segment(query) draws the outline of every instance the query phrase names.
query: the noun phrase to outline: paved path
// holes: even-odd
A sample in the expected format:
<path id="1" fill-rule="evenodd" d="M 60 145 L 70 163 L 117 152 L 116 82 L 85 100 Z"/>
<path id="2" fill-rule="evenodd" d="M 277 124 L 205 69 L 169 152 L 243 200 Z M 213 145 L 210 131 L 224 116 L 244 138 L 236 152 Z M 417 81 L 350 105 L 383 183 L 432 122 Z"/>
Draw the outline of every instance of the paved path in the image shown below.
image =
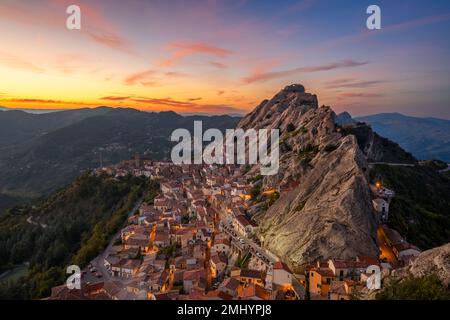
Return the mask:
<path id="1" fill-rule="evenodd" d="M 257 252 L 261 253 L 268 261 L 274 263 L 279 260 L 271 253 L 257 245 L 253 240 L 249 239 L 244 236 L 239 234 L 239 233 L 223 220 L 222 230 L 226 233 L 232 238 L 232 242 L 244 251 L 244 248 L 249 248 L 252 255 L 256 255 Z M 244 239 L 244 244 L 241 244 L 240 239 Z"/>
<path id="2" fill-rule="evenodd" d="M 398 163 L 379 162 L 369 162 L 369 165 L 381 165 L 396 166 L 413 167 L 416 165 L 414 164 Z"/>
<path id="3" fill-rule="evenodd" d="M 47 225 L 45 224 L 36 222 L 32 220 L 32 216 L 30 216 L 30 217 L 26 219 L 27 223 L 35 225 L 40 226 L 45 229 L 46 227 L 47 229 Z"/>
<path id="4" fill-rule="evenodd" d="M 102 279 L 105 281 L 111 280 L 112 276 L 105 267 L 104 264 L 104 259 L 107 258 L 110 253 L 115 242 L 121 235 L 121 230 L 119 230 L 112 238 L 107 247 L 103 252 L 103 253 L 98 256 L 91 261 L 91 263 L 97 270 L 98 273 L 99 271 L 102 275 Z M 141 197 L 136 203 L 132 210 L 128 213 L 128 218 L 132 216 L 140 206 L 142 204 L 143 200 Z M 127 222 L 124 223 L 127 224 Z"/>

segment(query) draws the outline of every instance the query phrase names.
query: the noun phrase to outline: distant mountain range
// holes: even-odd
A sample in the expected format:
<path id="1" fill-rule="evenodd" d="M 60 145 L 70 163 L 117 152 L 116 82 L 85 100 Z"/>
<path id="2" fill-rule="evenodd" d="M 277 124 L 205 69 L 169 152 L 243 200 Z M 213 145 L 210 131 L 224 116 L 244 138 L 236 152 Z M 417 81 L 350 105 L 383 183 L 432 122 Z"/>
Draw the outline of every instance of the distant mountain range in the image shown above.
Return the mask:
<path id="1" fill-rule="evenodd" d="M 68 184 L 84 170 L 99 167 L 101 157 L 104 165 L 110 165 L 132 157 L 136 152 L 151 159 L 168 159 L 173 142 L 169 141 L 172 131 L 178 128 L 185 128 L 192 131 L 194 120 L 202 120 L 205 129 L 210 128 L 226 129 L 235 127 L 239 119 L 231 116 L 182 116 L 174 112 L 151 113 L 130 109 L 99 107 L 91 109 L 81 109 L 39 114 L 33 114 L 15 110 L 7 111 L 0 111 L 0 194 L 11 203 L 11 197 L 37 197 Z"/>
<path id="2" fill-rule="evenodd" d="M 423 118 L 408 116 L 397 113 L 382 113 L 368 116 L 354 118 L 354 120 L 367 123 L 380 135 L 394 141 L 407 151 L 411 153 L 418 159 L 422 160 L 437 159 L 445 161 L 450 163 L 450 120 L 439 119 L 435 118 Z M 337 117 L 338 121 L 347 122 L 352 121 L 348 113 L 342 113 Z"/>
<path id="3" fill-rule="evenodd" d="M 55 112 L 60 111 L 64 111 L 61 109 L 39 109 L 21 108 L 12 108 L 1 106 L 0 107 L 0 111 L 14 111 L 12 110 L 19 111 L 23 111 L 29 113 L 38 114 Z"/>

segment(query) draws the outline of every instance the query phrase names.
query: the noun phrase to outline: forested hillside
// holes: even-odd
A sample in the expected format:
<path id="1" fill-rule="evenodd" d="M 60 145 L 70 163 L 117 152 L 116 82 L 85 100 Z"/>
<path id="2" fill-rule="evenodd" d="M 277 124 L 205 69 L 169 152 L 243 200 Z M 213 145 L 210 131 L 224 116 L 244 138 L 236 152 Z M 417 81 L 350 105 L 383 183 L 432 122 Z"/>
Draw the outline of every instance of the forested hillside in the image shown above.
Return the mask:
<path id="1" fill-rule="evenodd" d="M 110 239 L 120 228 L 139 199 L 148 194 L 154 195 L 158 187 L 156 183 L 151 182 L 147 179 L 128 176 L 119 180 L 106 176 L 97 176 L 86 172 L 68 187 L 52 194 L 48 198 L 33 205 L 17 206 L 8 210 L 0 219 L 0 273 L 15 266 L 29 263 L 27 276 L 20 281 L 4 283 L 0 286 L 0 298 L 41 298 L 49 295 L 51 287 L 64 282 L 65 268 L 72 263 L 83 267 L 105 247 Z"/>
<path id="2" fill-rule="evenodd" d="M 392 189 L 396 192 L 396 196 L 392 201 L 389 211 L 389 224 L 407 238 L 407 240 L 424 250 L 450 242 L 450 180 L 448 176 L 429 166 L 421 165 L 410 167 L 406 167 L 382 165 L 376 165 L 371 172 L 371 176 L 372 180 L 380 180 L 387 187 Z"/>

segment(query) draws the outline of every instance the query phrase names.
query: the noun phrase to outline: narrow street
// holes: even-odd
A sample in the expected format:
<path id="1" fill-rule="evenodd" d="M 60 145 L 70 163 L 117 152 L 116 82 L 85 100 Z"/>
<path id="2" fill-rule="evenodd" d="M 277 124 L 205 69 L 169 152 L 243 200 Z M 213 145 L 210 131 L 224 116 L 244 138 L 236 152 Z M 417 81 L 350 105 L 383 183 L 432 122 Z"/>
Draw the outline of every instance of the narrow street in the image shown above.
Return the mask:
<path id="1" fill-rule="evenodd" d="M 377 231 L 377 236 L 379 248 L 381 253 L 380 258 L 383 259 L 387 259 L 387 261 L 393 268 L 397 268 L 399 264 L 399 262 L 396 256 L 390 247 L 387 245 L 387 241 L 380 230 L 379 228 Z"/>
<path id="2" fill-rule="evenodd" d="M 91 261 L 92 266 L 96 268 L 98 273 L 99 272 L 102 276 L 102 280 L 107 281 L 109 281 L 112 277 L 112 276 L 105 267 L 104 264 L 104 259 L 108 257 L 115 242 L 121 235 L 121 230 L 119 230 L 112 238 L 107 247 L 103 252 L 102 254 L 101 254 Z M 143 202 L 142 198 L 138 200 L 133 208 L 128 214 L 127 218 L 131 217 L 139 208 Z M 127 223 L 126 221 L 125 224 Z"/>
<path id="3" fill-rule="evenodd" d="M 279 260 L 274 257 L 274 255 L 270 254 L 264 249 L 259 246 L 251 239 L 247 238 L 243 235 L 238 234 L 233 228 L 224 221 L 223 220 L 222 230 L 226 233 L 232 238 L 232 242 L 240 248 L 242 248 L 245 252 L 245 249 L 249 250 L 254 256 L 259 252 L 262 256 L 265 263 L 268 265 L 271 263 L 275 263 Z M 240 239 L 243 239 L 244 244 L 240 242 Z"/>

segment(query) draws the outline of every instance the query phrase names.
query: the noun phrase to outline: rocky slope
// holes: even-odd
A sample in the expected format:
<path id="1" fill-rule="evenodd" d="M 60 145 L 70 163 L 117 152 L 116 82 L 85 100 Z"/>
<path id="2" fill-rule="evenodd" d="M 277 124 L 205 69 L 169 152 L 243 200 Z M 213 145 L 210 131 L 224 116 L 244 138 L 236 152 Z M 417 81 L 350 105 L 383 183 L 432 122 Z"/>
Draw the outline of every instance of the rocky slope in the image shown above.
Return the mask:
<path id="1" fill-rule="evenodd" d="M 413 263 L 410 267 L 409 270 L 413 276 L 418 277 L 430 274 L 436 274 L 440 279 L 444 285 L 449 286 L 450 284 L 450 243 L 443 246 L 439 247 L 423 252 Z"/>
<path id="2" fill-rule="evenodd" d="M 366 174 L 367 163 L 354 135 L 344 135 L 336 130 L 334 112 L 329 106 L 318 107 L 317 96 L 305 92 L 303 85 L 292 85 L 285 88 L 270 100 L 265 100 L 251 113 L 241 120 L 238 126 L 245 129 L 252 128 L 280 128 L 280 169 L 278 175 L 264 178 L 262 189 L 280 186 L 282 190 L 291 190 L 281 193 L 281 197 L 266 211 L 262 210 L 255 215 L 260 225 L 259 233 L 266 247 L 286 261 L 294 269 L 300 271 L 308 264 L 318 259 L 337 258 L 352 258 L 359 254 L 377 256 L 376 235 L 376 222 L 371 210 L 371 202 Z M 255 165 L 248 174 L 255 174 L 258 169 Z"/>
<path id="3" fill-rule="evenodd" d="M 377 290 L 369 290 L 364 286 L 356 294 L 356 298 L 360 300 L 389 299 L 421 299 L 442 299 L 438 294 L 442 292 L 435 292 L 431 291 L 430 284 L 422 281 L 429 276 L 436 276 L 439 282 L 442 284 L 443 288 L 450 289 L 450 243 L 422 252 L 412 263 L 412 264 L 402 268 L 396 269 L 391 272 L 382 272 L 382 282 L 381 291 Z"/>

